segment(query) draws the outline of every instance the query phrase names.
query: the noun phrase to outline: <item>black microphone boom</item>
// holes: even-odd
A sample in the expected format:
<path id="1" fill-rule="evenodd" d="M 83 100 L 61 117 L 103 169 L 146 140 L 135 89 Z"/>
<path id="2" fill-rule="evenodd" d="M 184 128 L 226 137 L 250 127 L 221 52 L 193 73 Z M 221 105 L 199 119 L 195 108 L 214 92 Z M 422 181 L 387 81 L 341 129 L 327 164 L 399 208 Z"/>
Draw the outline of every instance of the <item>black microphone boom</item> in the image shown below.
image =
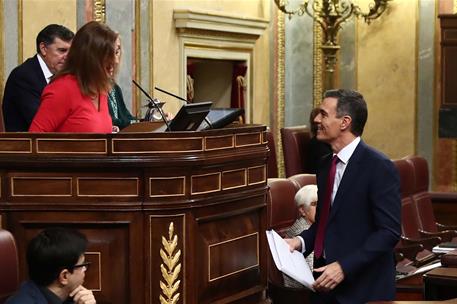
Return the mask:
<path id="1" fill-rule="evenodd" d="M 169 128 L 169 124 L 163 111 L 160 105 L 158 105 L 158 102 L 147 93 L 133 78 L 132 81 L 141 91 L 149 100 L 153 105 L 159 112 L 161 116 L 162 119 L 167 127 L 168 130 Z"/>
<path id="2" fill-rule="evenodd" d="M 176 98 L 180 100 L 187 102 L 185 103 L 190 103 L 190 101 L 179 96 L 162 89 L 156 86 L 155 85 L 155 89 L 166 94 Z M 210 128 L 213 128 L 213 126 L 212 124 L 206 116 L 204 119 L 206 123 L 207 123 Z"/>

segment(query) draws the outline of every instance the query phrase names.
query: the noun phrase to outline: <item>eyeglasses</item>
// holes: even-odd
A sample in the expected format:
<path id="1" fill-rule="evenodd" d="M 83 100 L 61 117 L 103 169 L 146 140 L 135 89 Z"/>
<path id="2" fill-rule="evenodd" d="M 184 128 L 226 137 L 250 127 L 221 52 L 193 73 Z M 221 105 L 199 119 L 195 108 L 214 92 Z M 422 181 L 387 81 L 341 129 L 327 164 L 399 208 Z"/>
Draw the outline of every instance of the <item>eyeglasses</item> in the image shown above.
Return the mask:
<path id="1" fill-rule="evenodd" d="M 84 268 L 87 270 L 89 266 L 91 263 L 92 262 L 87 262 L 87 261 L 80 264 L 77 264 L 72 267 L 73 271 L 76 268 L 86 267 Z"/>

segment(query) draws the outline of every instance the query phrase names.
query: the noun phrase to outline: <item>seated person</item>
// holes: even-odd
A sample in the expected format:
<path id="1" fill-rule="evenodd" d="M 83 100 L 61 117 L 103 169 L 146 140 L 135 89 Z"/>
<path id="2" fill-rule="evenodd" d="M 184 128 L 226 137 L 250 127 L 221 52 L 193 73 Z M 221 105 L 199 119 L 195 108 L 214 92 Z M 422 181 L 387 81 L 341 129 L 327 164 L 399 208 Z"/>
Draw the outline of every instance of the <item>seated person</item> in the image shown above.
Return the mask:
<path id="1" fill-rule="evenodd" d="M 29 242 L 26 255 L 30 280 L 23 283 L 17 293 L 8 299 L 5 304 L 52 304 L 56 303 L 63 304 L 94 304 L 96 301 L 91 291 L 82 286 L 88 265 L 85 261 L 84 254 L 86 250 L 87 240 L 85 236 L 79 232 L 74 230 L 62 228 L 50 228 L 42 231 Z"/>
<path id="2" fill-rule="evenodd" d="M 45 88 L 41 97 L 41 103 L 29 129 L 30 132 L 75 132 L 112 133 L 112 123 L 108 108 L 107 94 L 111 90 L 112 80 L 120 58 L 120 44 L 119 35 L 104 24 L 94 21 L 87 23 L 77 31 L 71 45 L 64 67 L 53 79 L 49 85 Z"/>
<path id="3" fill-rule="evenodd" d="M 36 38 L 36 48 L 37 54 L 12 70 L 9 76 L 5 86 L 3 98 L 3 113 L 5 125 L 6 132 L 27 132 L 40 104 L 40 98 L 43 90 L 50 80 L 52 76 L 60 71 L 65 63 L 74 33 L 64 26 L 56 24 L 50 24 L 40 31 Z"/>
<path id="4" fill-rule="evenodd" d="M 108 94 L 108 101 L 109 111 L 112 119 L 112 123 L 113 127 L 116 126 L 121 130 L 131 124 L 139 121 L 130 113 L 125 104 L 123 96 L 122 91 L 118 84 L 114 83 L 112 90 Z"/>
<path id="5" fill-rule="evenodd" d="M 287 238 L 292 238 L 300 234 L 304 230 L 308 229 L 315 220 L 316 207 L 318 198 L 317 195 L 317 185 L 306 185 L 299 190 L 296 194 L 294 199 L 298 209 L 300 216 L 294 223 L 286 232 L 285 234 Z M 303 288 L 305 287 L 293 279 L 284 274 L 284 284 L 286 287 Z M 305 258 L 312 271 L 313 268 L 313 255 L 311 254 Z"/>

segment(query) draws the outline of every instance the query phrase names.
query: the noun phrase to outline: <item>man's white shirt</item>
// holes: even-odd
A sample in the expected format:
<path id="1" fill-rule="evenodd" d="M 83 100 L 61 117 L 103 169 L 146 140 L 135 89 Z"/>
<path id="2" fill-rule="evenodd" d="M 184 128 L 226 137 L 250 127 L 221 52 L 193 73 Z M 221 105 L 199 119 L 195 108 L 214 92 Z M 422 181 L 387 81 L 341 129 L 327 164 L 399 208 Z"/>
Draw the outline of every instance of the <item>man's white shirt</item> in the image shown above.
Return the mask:
<path id="1" fill-rule="evenodd" d="M 53 75 L 50 71 L 40 54 L 37 54 L 37 57 L 42 71 L 47 83 L 49 84 L 50 80 Z"/>

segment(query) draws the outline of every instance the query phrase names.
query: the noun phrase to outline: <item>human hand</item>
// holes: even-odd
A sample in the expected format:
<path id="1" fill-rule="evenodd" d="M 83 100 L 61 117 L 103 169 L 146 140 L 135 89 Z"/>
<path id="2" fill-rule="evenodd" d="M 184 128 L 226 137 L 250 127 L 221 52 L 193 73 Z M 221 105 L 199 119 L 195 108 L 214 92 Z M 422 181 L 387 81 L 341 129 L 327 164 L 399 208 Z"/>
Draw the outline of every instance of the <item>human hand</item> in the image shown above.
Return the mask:
<path id="1" fill-rule="evenodd" d="M 295 237 L 291 239 L 287 238 L 284 239 L 289 246 L 290 251 L 293 252 L 295 250 L 300 251 L 302 246 L 300 239 L 297 237 Z"/>
<path id="2" fill-rule="evenodd" d="M 73 297 L 73 300 L 75 304 L 94 304 L 97 302 L 96 301 L 93 294 L 91 290 L 87 289 L 81 285 L 80 285 L 70 293 L 70 297 Z"/>
<path id="3" fill-rule="evenodd" d="M 113 125 L 112 128 L 112 133 L 118 133 L 120 130 L 121 129 L 117 126 Z"/>
<path id="4" fill-rule="evenodd" d="M 327 292 L 335 288 L 338 284 L 344 280 L 344 273 L 341 266 L 338 262 L 334 262 L 327 265 L 313 270 L 316 272 L 322 272 L 322 273 L 312 286 L 318 291 Z"/>

